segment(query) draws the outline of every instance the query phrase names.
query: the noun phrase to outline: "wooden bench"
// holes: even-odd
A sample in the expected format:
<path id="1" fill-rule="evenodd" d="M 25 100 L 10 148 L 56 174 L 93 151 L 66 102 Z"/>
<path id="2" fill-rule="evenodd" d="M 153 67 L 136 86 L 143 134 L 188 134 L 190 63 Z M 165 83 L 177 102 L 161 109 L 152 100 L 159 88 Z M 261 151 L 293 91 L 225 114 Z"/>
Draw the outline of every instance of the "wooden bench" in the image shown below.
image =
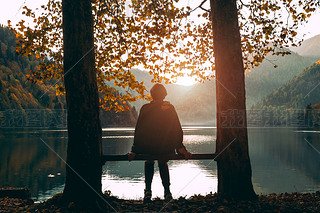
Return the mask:
<path id="1" fill-rule="evenodd" d="M 185 159 L 183 155 L 181 154 L 175 154 L 163 156 L 154 156 L 141 154 L 137 154 L 133 160 L 133 161 L 137 161 L 142 160 L 142 161 L 147 160 L 169 159 L 170 160 L 183 160 Z M 104 155 L 102 156 L 102 160 L 103 164 L 108 161 L 128 161 L 128 155 L 126 154 L 124 155 Z M 203 154 L 192 154 L 191 158 L 188 160 L 206 160 L 215 159 L 217 155 L 216 153 L 207 153 Z"/>

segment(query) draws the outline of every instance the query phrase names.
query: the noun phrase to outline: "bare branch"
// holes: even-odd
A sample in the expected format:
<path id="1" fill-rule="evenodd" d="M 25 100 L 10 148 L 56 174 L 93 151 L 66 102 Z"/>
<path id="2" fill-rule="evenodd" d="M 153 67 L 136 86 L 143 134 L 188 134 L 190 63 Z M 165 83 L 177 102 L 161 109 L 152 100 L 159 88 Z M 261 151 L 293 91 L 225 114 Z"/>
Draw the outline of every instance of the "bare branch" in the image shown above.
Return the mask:
<path id="1" fill-rule="evenodd" d="M 250 7 L 250 5 L 248 4 L 244 4 L 242 0 L 239 0 L 242 5 L 246 7 Z"/>
<path id="2" fill-rule="evenodd" d="M 210 10 L 203 8 L 204 2 L 205 4 L 207 0 L 203 0 L 199 6 L 190 11 L 190 13 L 193 12 L 199 8 L 207 12 L 210 12 Z"/>
<path id="3" fill-rule="evenodd" d="M 206 9 L 202 7 L 199 8 L 209 13 L 212 12 L 208 9 Z"/>

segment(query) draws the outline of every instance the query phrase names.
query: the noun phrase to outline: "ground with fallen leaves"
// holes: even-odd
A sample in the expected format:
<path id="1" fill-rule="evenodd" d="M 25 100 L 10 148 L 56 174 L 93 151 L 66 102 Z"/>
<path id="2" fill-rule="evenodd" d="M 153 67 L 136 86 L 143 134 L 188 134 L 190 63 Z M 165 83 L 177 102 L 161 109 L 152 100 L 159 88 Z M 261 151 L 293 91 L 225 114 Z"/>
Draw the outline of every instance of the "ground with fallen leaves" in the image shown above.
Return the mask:
<path id="1" fill-rule="evenodd" d="M 154 199 L 151 203 L 145 204 L 140 200 L 125 200 L 110 196 L 107 198 L 108 206 L 108 212 L 189 212 L 268 212 L 320 212 L 320 191 L 313 193 L 287 193 L 263 195 L 259 195 L 257 201 L 228 201 L 219 197 L 215 194 L 210 194 L 205 196 L 199 195 L 195 195 L 187 199 L 182 197 L 175 199 L 168 203 L 158 198 Z M 18 199 L 0 198 L 0 212 L 37 212 L 41 213 L 62 212 L 75 212 L 75 207 L 71 205 L 67 207 L 61 207 L 59 200 L 62 195 L 58 195 L 45 202 L 39 204 L 35 204 L 31 201 Z"/>

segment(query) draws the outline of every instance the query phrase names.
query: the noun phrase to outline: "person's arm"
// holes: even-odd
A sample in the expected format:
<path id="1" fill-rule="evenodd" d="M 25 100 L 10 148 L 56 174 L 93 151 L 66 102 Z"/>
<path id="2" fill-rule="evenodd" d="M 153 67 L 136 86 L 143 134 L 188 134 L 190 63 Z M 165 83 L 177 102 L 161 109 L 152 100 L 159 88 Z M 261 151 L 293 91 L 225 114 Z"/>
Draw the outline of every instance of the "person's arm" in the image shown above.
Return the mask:
<path id="1" fill-rule="evenodd" d="M 132 146 L 131 148 L 131 152 L 128 153 L 127 156 L 128 154 L 128 159 L 129 161 L 133 160 L 136 155 L 135 152 L 136 154 L 136 146 L 138 142 L 137 143 L 138 139 L 138 135 L 137 137 L 139 131 L 141 130 L 141 124 L 144 117 L 144 109 L 143 111 L 144 106 L 143 105 L 141 109 L 140 110 L 140 111 L 137 121 L 135 129 L 134 137 L 134 141 Z"/>
<path id="2" fill-rule="evenodd" d="M 191 158 L 192 154 L 193 153 L 188 152 L 185 147 L 183 147 L 179 149 L 178 148 L 177 152 L 184 155 L 185 159 L 187 160 Z"/>
<path id="3" fill-rule="evenodd" d="M 188 160 L 190 158 L 192 154 L 189 152 L 187 150 L 183 144 L 183 132 L 178 116 L 174 107 L 172 105 L 172 111 L 174 124 L 176 132 L 176 149 L 177 153 L 183 154 L 186 160 Z"/>
<path id="4" fill-rule="evenodd" d="M 128 160 L 131 161 L 135 158 L 136 154 L 134 152 L 130 152 L 126 155 L 128 155 Z"/>

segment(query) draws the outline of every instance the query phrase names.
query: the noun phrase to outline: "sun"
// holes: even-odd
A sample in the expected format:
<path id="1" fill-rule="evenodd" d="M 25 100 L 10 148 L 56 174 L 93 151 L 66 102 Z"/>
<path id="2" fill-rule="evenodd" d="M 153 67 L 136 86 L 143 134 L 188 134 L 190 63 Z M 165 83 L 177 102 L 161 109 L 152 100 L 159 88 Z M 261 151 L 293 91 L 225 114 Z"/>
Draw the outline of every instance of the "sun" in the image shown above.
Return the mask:
<path id="1" fill-rule="evenodd" d="M 197 82 L 194 77 L 185 76 L 183 77 L 178 77 L 176 83 L 177 84 L 185 86 L 191 86 L 197 83 Z"/>

